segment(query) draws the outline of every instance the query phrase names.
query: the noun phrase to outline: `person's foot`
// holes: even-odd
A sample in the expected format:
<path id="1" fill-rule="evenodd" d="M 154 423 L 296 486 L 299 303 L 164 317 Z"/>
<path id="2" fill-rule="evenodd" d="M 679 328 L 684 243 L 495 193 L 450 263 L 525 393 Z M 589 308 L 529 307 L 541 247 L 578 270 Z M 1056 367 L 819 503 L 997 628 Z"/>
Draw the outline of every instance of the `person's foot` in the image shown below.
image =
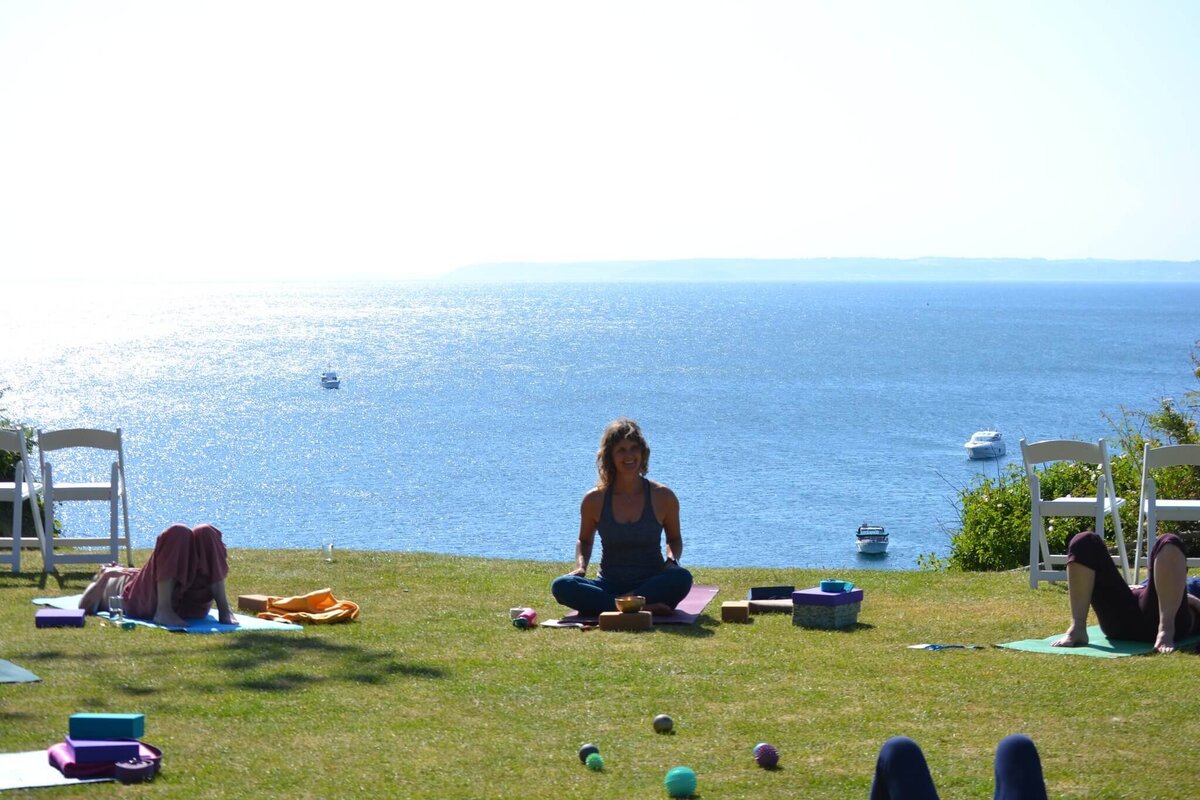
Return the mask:
<path id="1" fill-rule="evenodd" d="M 670 615 L 675 611 L 672 607 L 664 603 L 645 604 L 644 610 L 649 611 L 652 615 L 659 616 L 666 616 Z"/>
<path id="2" fill-rule="evenodd" d="M 154 623 L 164 627 L 186 627 L 189 623 L 177 614 L 172 611 L 170 612 L 157 612 L 153 618 Z"/>
<path id="3" fill-rule="evenodd" d="M 1154 647 L 1155 652 L 1167 654 L 1171 653 L 1175 651 L 1174 638 L 1174 631 L 1160 628 Z"/>
<path id="4" fill-rule="evenodd" d="M 1085 630 L 1078 632 L 1073 624 L 1062 637 L 1051 644 L 1055 647 L 1078 647 L 1087 645 L 1089 642 L 1089 638 Z"/>

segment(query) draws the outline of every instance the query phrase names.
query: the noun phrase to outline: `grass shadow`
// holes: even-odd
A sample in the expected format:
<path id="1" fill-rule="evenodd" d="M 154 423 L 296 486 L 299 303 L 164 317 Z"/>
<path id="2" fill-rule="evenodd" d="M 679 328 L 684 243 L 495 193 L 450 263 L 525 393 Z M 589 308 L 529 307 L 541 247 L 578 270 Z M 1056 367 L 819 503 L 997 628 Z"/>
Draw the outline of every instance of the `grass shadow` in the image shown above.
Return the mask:
<path id="1" fill-rule="evenodd" d="M 715 635 L 715 630 L 718 624 L 716 620 L 707 614 L 702 614 L 697 620 L 695 624 L 685 625 L 679 625 L 671 624 L 654 626 L 653 631 L 661 633 L 682 636 L 690 638 L 706 638 Z"/>
<path id="2" fill-rule="evenodd" d="M 410 663 L 395 659 L 392 653 L 368 650 L 359 646 L 333 642 L 314 636 L 284 636 L 268 633 L 246 632 L 233 637 L 223 650 L 222 667 L 231 674 L 238 675 L 257 670 L 279 670 L 271 674 L 248 675 L 234 680 L 233 684 L 242 688 L 260 691 L 286 691 L 300 689 L 334 680 L 378 686 L 396 677 L 427 679 L 442 679 L 448 677 L 447 671 L 439 667 Z M 295 660 L 315 656 L 323 666 L 319 671 L 284 669 Z"/>

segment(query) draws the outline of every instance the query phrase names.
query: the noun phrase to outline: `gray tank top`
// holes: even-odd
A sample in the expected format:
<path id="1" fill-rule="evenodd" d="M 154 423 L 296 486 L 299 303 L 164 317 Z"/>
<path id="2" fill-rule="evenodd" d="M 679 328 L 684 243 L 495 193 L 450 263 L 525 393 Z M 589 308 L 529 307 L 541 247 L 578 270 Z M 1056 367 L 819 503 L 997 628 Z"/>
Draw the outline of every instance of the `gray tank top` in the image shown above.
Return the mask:
<path id="1" fill-rule="evenodd" d="M 643 478 L 645 493 L 643 513 L 639 519 L 629 523 L 617 522 L 613 514 L 611 487 L 605 491 L 602 511 L 597 528 L 601 537 L 602 555 L 599 575 L 607 580 L 619 583 L 637 583 L 662 571 L 664 562 L 660 547 L 660 541 L 663 527 L 655 517 L 651 495 L 651 483 Z"/>

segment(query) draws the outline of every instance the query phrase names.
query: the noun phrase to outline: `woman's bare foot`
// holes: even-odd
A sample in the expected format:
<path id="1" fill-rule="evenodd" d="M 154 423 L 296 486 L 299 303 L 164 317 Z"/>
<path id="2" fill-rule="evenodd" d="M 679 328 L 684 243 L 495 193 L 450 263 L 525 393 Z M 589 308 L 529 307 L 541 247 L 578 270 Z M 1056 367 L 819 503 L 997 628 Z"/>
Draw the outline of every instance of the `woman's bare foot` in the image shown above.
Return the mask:
<path id="1" fill-rule="evenodd" d="M 664 603 L 645 604 L 644 609 L 656 616 L 666 616 L 670 615 L 675 611 L 672 607 Z"/>
<path id="2" fill-rule="evenodd" d="M 1081 632 L 1076 630 L 1075 626 L 1072 625 L 1062 637 L 1051 644 L 1055 647 L 1078 647 L 1087 645 L 1090 641 L 1085 629 Z"/>
<path id="3" fill-rule="evenodd" d="M 157 612 L 153 618 L 153 622 L 164 627 L 187 627 L 188 623 L 181 617 L 172 610 L 168 612 Z"/>
<path id="4" fill-rule="evenodd" d="M 1154 648 L 1155 652 L 1167 654 L 1171 653 L 1175 651 L 1174 638 L 1174 633 L 1173 629 L 1169 630 L 1160 626 L 1159 632 L 1155 642 Z"/>

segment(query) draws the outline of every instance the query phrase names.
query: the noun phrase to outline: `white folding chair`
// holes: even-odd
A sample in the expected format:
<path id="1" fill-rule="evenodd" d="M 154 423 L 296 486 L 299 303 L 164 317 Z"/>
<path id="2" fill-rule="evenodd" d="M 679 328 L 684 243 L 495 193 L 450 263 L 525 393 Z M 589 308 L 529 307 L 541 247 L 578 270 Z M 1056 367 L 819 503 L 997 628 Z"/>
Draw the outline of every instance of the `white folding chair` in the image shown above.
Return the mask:
<path id="1" fill-rule="evenodd" d="M 11 548 L 10 564 L 13 573 L 20 572 L 21 548 L 44 548 L 44 536 L 37 501 L 37 494 L 23 430 L 0 429 L 0 450 L 20 455 L 14 466 L 13 481 L 0 481 L 0 500 L 12 503 L 13 512 L 10 536 L 0 538 L 0 548 L 6 547 Z M 29 501 L 37 539 L 22 539 L 24 501 Z"/>
<path id="2" fill-rule="evenodd" d="M 1068 440 L 1048 440 L 1030 444 L 1021 438 L 1020 444 L 1031 500 L 1030 585 L 1035 589 L 1040 581 L 1066 580 L 1066 554 L 1051 554 L 1045 532 L 1044 519 L 1054 517 L 1094 517 L 1096 532 L 1103 536 L 1105 516 L 1112 515 L 1118 553 L 1114 558 L 1128 581 L 1130 572 L 1123 537 L 1119 513 L 1124 500 L 1116 497 L 1105 440 L 1101 438 L 1096 443 Z M 1098 468 L 1095 497 L 1064 496 L 1046 499 L 1041 496 L 1041 483 L 1037 467 L 1062 460 L 1092 465 Z"/>
<path id="3" fill-rule="evenodd" d="M 48 534 L 44 540 L 44 570 L 53 572 L 57 563 L 115 562 L 119 560 L 119 546 L 124 543 L 128 564 L 132 566 L 127 493 L 121 430 L 69 429 L 57 431 L 38 431 L 39 460 L 41 465 L 44 509 L 44 531 L 54 532 L 54 512 L 56 503 L 79 501 L 107 501 L 109 505 L 110 532 L 107 537 L 91 536 L 56 537 Z M 89 449 L 115 452 L 116 458 L 106 479 L 87 482 L 67 482 L 57 478 L 50 456 L 67 449 Z M 120 534 L 119 522 L 124 519 L 124 535 Z M 59 553 L 58 548 L 71 548 L 71 552 Z M 122 513 L 118 515 L 118 504 Z"/>
<path id="4" fill-rule="evenodd" d="M 1152 470 L 1171 467 L 1200 467 L 1200 445 L 1191 444 L 1153 447 L 1147 442 L 1144 448 L 1137 530 L 1134 559 L 1134 582 L 1138 582 L 1140 569 L 1148 560 L 1153 541 L 1158 535 L 1157 524 L 1158 520 L 1173 521 L 1200 521 L 1200 499 L 1159 498 L 1157 484 L 1152 474 Z M 1200 558 L 1187 558 L 1188 567 L 1200 567 Z"/>

